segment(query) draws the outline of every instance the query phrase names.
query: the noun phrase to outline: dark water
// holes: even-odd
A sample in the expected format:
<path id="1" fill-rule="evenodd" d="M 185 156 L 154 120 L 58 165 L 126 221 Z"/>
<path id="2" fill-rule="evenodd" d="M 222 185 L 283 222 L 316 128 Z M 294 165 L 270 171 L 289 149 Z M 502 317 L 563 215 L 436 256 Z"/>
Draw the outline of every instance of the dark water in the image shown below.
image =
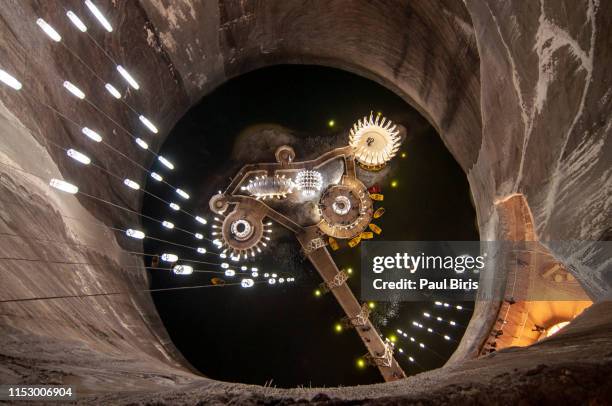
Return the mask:
<path id="1" fill-rule="evenodd" d="M 407 128 L 408 137 L 402 147 L 407 156 L 395 158 L 389 178 L 380 183 L 385 197 L 386 214 L 377 222 L 383 229 L 382 240 L 477 240 L 478 236 L 466 178 L 432 127 L 413 109 L 393 93 L 373 82 L 339 70 L 306 66 L 280 66 L 256 71 L 228 82 L 201 101 L 177 124 L 160 152 L 176 163 L 178 167 L 167 180 L 191 192 L 192 198 L 182 206 L 189 211 L 210 217 L 207 201 L 215 191 L 224 187 L 243 162 L 233 162 L 230 157 L 238 135 L 255 124 L 274 123 L 291 130 L 297 141 L 295 147 L 298 158 L 314 153 L 322 138 L 337 143 L 346 141 L 346 132 L 356 119 L 372 111 L 379 112 Z M 260 384 L 270 381 L 276 386 L 333 386 L 380 382 L 379 374 L 375 368 L 358 369 L 355 361 L 366 352 L 357 334 L 351 331 L 335 332 L 333 327 L 344 315 L 331 295 L 315 298 L 313 292 L 321 281 L 308 262 L 303 261 L 293 236 L 277 227 L 274 234 L 273 250 L 254 262 L 264 272 L 291 272 L 297 279 L 296 284 L 279 286 L 258 285 L 252 289 L 233 287 L 199 289 L 157 293 L 153 296 L 161 317 L 174 342 L 188 360 L 205 375 L 222 380 Z M 471 314 L 471 304 L 462 303 L 465 309 L 435 308 L 430 303 L 376 304 L 373 316 L 383 334 L 392 335 L 398 327 L 428 347 L 424 350 L 404 338 L 396 343 L 405 352 L 396 356 L 408 374 L 441 366 L 454 350 L 456 343 L 424 330 L 411 328 L 411 321 L 416 320 L 440 333 L 459 341 Z M 211 274 L 177 277 L 167 271 L 149 270 L 153 288 L 210 284 Z M 179 227 L 194 230 L 196 224 L 187 216 L 171 212 L 155 198 L 145 196 L 142 213 L 172 221 Z M 359 291 L 359 247 L 333 253 L 339 267 L 352 267 L 354 271 L 349 283 L 357 295 Z M 150 235 L 192 246 L 203 245 L 210 249 L 212 244 L 199 244 L 191 237 L 176 231 L 164 230 L 156 223 L 146 221 L 143 226 Z M 145 239 L 145 251 L 151 253 L 172 252 L 187 258 L 196 258 L 197 254 Z M 166 189 L 150 180 L 146 189 L 170 201 L 178 198 Z M 457 322 L 457 326 L 423 320 L 423 311 Z M 207 254 L 205 261 L 222 262 L 218 258 Z M 203 265 L 201 269 L 219 270 L 217 265 Z M 417 363 L 408 361 L 409 354 Z"/>

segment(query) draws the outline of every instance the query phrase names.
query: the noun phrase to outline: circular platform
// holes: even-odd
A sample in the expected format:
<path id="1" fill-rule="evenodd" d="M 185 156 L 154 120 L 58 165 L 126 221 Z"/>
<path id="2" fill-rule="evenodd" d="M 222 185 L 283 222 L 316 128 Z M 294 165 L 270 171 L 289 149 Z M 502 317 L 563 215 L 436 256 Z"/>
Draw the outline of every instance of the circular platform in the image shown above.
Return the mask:
<path id="1" fill-rule="evenodd" d="M 366 188 L 361 182 L 355 179 L 345 177 L 342 184 L 329 186 L 323 193 L 320 199 L 318 207 L 322 218 L 319 228 L 324 234 L 341 239 L 349 239 L 354 237 L 363 232 L 372 219 L 373 211 L 373 205 Z"/>

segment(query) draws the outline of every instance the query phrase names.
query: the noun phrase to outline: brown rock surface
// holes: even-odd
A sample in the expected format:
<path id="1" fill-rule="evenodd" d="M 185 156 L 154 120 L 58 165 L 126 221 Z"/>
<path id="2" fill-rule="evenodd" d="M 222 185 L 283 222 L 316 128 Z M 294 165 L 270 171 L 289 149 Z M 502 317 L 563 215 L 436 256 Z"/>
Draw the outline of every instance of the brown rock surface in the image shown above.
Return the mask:
<path id="1" fill-rule="evenodd" d="M 499 2 L 483 0 L 410 2 L 406 1 L 197 1 L 98 1 L 116 28 L 113 34 L 94 28 L 89 33 L 112 59 L 128 67 L 142 85 L 139 92 L 127 91 L 127 102 L 155 120 L 161 133 L 151 141 L 151 148 L 156 151 L 175 122 L 195 102 L 229 78 L 263 66 L 284 63 L 318 64 L 346 69 L 372 79 L 392 89 L 418 109 L 432 123 L 469 178 L 483 240 L 495 240 L 504 234 L 493 202 L 518 192 L 525 196 L 539 240 L 609 240 L 611 233 L 612 171 L 611 167 L 612 47 L 612 3 L 604 1 Z M 46 259 L 49 264 L 20 260 L 1 260 L 0 300 L 108 292 L 147 288 L 146 273 L 124 250 L 139 250 L 138 244 L 127 243 L 102 225 L 137 224 L 138 218 L 82 198 L 60 196 L 49 191 L 46 182 L 53 176 L 69 179 L 88 192 L 138 210 L 141 200 L 99 169 L 77 170 L 54 144 L 85 148 L 80 126 L 96 128 L 132 162 L 101 146 L 89 154 L 104 167 L 142 182 L 154 156 L 138 150 L 125 130 L 136 133 L 141 129 L 136 115 L 106 94 L 100 82 L 75 55 L 95 67 L 99 77 L 119 77 L 103 52 L 70 25 L 63 8 L 49 2 L 7 0 L 0 10 L 0 67 L 15 74 L 25 85 L 20 92 L 0 86 L 0 189 L 0 251 L 4 258 Z M 526 349 L 507 349 L 484 359 L 464 361 L 396 383 L 344 389 L 288 391 L 216 382 L 195 375 L 171 343 L 147 293 L 0 304 L 0 383 L 73 383 L 97 402 L 180 402 L 291 403 L 296 400 L 385 398 L 390 404 L 399 400 L 438 403 L 480 402 L 512 404 L 527 397 L 537 402 L 609 402 L 612 334 L 609 302 L 597 304 L 562 334 Z M 612 270 L 608 261 L 581 262 L 581 252 L 567 251 L 553 252 L 577 278 L 596 302 L 612 298 Z M 74 81 L 104 112 L 66 95 L 61 82 Z M 35 24 L 36 17 L 43 17 L 63 35 L 65 46 L 50 41 Z M 475 317 L 466 336 L 473 340 L 491 319 Z M 65 3 L 80 15 L 87 15 L 82 2 L 72 0 Z M 102 265 L 80 266 L 57 262 L 84 262 Z M 75 121 L 63 120 L 53 109 Z"/>

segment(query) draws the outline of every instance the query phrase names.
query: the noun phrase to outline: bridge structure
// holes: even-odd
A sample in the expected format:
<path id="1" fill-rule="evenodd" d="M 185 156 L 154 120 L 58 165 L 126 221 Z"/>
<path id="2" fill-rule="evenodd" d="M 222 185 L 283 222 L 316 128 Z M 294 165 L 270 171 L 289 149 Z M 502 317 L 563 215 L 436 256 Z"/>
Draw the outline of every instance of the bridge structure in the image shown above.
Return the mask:
<path id="1" fill-rule="evenodd" d="M 236 260 L 254 256 L 267 246 L 270 239 L 265 233 L 265 226 L 271 222 L 277 223 L 293 233 L 302 247 L 303 252 L 313 265 L 323 280 L 325 288 L 332 293 L 345 313 L 344 325 L 355 329 L 367 350 L 365 358 L 370 364 L 377 367 L 386 382 L 406 378 L 405 374 L 394 357 L 392 343 L 382 337 L 369 318 L 370 310 L 367 304 L 358 301 L 347 283 L 348 275 L 337 267 L 327 248 L 327 237 L 350 239 L 364 231 L 372 218 L 373 205 L 365 185 L 357 178 L 354 152 L 351 146 L 334 149 L 323 154 L 314 160 L 294 162 L 295 154 L 290 146 L 282 146 L 275 152 L 277 162 L 250 164 L 242 168 L 224 191 L 212 197 L 210 201 L 210 209 L 219 216 L 219 247 Z M 264 188 L 273 196 L 283 195 L 273 187 L 286 187 L 286 182 L 273 182 L 280 177 L 294 179 L 301 171 L 307 171 L 311 174 L 317 173 L 314 185 L 294 185 L 297 190 L 286 200 L 303 200 L 311 203 L 318 199 L 317 214 L 311 224 L 306 224 L 290 214 L 291 210 L 280 211 L 272 207 L 271 201 L 277 206 L 285 200 L 278 199 L 265 200 L 259 192 L 256 198 L 245 190 L 249 180 L 257 178 L 262 186 L 269 179 L 269 185 Z M 338 160 L 342 163 L 342 174 L 334 179 L 330 176 L 320 176 L 321 171 L 325 174 L 325 165 Z M 313 187 L 320 186 L 313 195 L 299 196 L 300 188 Z M 321 177 L 321 186 L 316 182 Z"/>

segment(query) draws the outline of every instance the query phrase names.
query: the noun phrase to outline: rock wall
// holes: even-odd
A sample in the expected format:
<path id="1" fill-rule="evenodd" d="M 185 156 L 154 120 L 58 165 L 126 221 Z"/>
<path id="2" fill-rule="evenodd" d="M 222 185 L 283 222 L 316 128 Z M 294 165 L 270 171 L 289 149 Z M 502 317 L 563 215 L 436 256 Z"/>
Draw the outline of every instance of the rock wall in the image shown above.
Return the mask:
<path id="1" fill-rule="evenodd" d="M 25 85 L 19 93 L 1 86 L 0 124 L 3 135 L 0 141 L 2 202 L 0 228 L 2 257 L 30 260 L 1 260 L 0 300 L 127 291 L 131 294 L 0 303 L 0 382 L 77 383 L 84 392 L 137 389 L 181 388 L 186 382 L 198 386 L 197 394 L 215 387 L 228 392 L 226 400 L 245 390 L 207 380 L 192 373 L 167 337 L 147 293 L 134 292 L 147 287 L 144 269 L 126 250 L 142 250 L 109 228 L 138 223 L 138 217 L 82 197 L 58 196 L 45 185 L 54 176 L 70 180 L 87 193 L 139 210 L 141 198 L 105 172 L 109 170 L 142 182 L 154 156 L 138 149 L 128 133 L 138 134 L 142 127 L 133 111 L 108 96 L 103 87 L 103 79 L 121 83 L 110 60 L 128 67 L 142 85 L 138 92 L 122 86 L 127 103 L 155 121 L 161 133 L 146 139 L 155 152 L 174 124 L 190 106 L 227 79 L 260 67 L 281 63 L 321 64 L 353 71 L 389 87 L 422 112 L 434 126 L 469 178 L 483 240 L 500 238 L 494 202 L 516 192 L 524 195 L 533 214 L 540 240 L 609 240 L 611 191 L 610 161 L 611 59 L 611 3 L 594 1 L 499 2 L 482 0 L 428 2 L 340 0 L 326 2 L 213 0 L 96 1 L 116 27 L 112 33 L 105 33 L 89 15 L 82 2 L 71 0 L 63 4 L 88 20 L 89 34 L 78 33 L 65 16 L 65 9 L 49 2 L 7 0 L 0 10 L 0 67 L 15 74 Z M 596 300 L 609 297 L 611 290 L 609 262 L 582 264 L 576 252 L 556 252 Z M 82 170 L 75 167 L 59 146 L 84 150 L 101 166 Z M 100 130 L 114 149 L 101 145 L 92 148 L 79 129 L 84 126 Z M 41 16 L 63 35 L 62 43 L 51 42 L 34 23 Z M 69 96 L 61 86 L 68 79 L 82 88 L 95 106 Z M 404 393 L 415 386 L 408 382 L 361 394 Z M 430 376 L 434 387 L 449 385 L 444 368 Z M 609 375 L 609 354 L 588 365 Z M 514 356 L 500 357 L 500 368 L 515 364 Z M 458 371 L 490 363 L 488 358 L 476 364 L 459 364 Z M 472 326 L 481 328 L 485 320 L 475 318 Z M 610 319 L 600 313 L 598 321 L 606 325 Z M 555 348 L 560 352 L 564 344 L 562 337 Z M 46 259 L 45 266 L 31 259 Z M 584 345 L 574 340 L 568 346 Z"/>

